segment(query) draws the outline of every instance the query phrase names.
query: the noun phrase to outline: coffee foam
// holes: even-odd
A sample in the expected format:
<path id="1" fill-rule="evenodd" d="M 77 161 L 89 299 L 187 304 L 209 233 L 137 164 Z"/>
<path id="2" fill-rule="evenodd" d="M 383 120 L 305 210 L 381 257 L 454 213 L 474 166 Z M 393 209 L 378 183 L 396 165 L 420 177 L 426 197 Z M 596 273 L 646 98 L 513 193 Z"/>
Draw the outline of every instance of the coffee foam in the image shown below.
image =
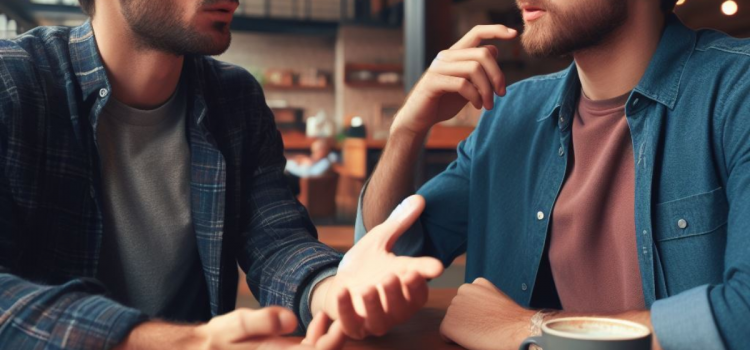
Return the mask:
<path id="1" fill-rule="evenodd" d="M 646 327 L 632 322 L 614 319 L 598 318 L 568 318 L 555 320 L 546 323 L 544 327 L 545 331 L 558 336 L 570 338 L 600 340 L 614 340 L 635 339 L 647 336 L 650 332 Z"/>

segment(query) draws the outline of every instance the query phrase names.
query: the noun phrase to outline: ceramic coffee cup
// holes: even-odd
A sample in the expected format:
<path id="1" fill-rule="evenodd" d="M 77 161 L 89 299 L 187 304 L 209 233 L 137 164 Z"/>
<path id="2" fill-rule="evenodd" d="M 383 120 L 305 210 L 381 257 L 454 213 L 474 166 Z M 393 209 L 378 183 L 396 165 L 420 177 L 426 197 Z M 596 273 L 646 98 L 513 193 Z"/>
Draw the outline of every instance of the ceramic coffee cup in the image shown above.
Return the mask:
<path id="1" fill-rule="evenodd" d="M 547 321 L 542 326 L 542 335 L 528 338 L 521 345 L 520 350 L 527 350 L 534 344 L 546 350 L 650 350 L 652 338 L 650 329 L 638 323 L 622 320 L 606 318 L 580 317 L 571 317 Z"/>

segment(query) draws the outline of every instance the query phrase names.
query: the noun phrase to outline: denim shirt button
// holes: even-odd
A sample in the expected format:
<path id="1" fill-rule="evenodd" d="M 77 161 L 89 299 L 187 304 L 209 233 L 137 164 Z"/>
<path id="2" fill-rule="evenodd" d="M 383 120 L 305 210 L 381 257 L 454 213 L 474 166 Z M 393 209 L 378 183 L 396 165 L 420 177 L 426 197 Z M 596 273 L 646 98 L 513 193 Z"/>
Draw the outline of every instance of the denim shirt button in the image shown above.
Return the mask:
<path id="1" fill-rule="evenodd" d="M 639 102 L 639 98 L 635 98 L 632 105 L 633 105 L 633 107 L 637 106 L 637 105 Z"/>
<path id="2" fill-rule="evenodd" d="M 524 283 L 522 283 L 521 288 L 523 291 L 526 291 L 528 288 L 526 284 Z"/>
<path id="3" fill-rule="evenodd" d="M 541 211 L 540 210 L 537 214 L 537 219 L 541 221 L 542 220 L 544 220 L 545 216 L 543 212 Z"/>
<path id="4" fill-rule="evenodd" d="M 560 147 L 558 152 L 559 156 L 563 156 L 565 152 L 564 147 L 562 146 Z"/>
<path id="5" fill-rule="evenodd" d="M 681 229 L 686 229 L 688 225 L 687 221 L 684 219 L 679 219 L 677 223 L 678 227 Z"/>
<path id="6" fill-rule="evenodd" d="M 103 88 L 99 90 L 99 96 L 102 98 L 106 97 L 108 94 L 108 90 L 104 88 Z"/>

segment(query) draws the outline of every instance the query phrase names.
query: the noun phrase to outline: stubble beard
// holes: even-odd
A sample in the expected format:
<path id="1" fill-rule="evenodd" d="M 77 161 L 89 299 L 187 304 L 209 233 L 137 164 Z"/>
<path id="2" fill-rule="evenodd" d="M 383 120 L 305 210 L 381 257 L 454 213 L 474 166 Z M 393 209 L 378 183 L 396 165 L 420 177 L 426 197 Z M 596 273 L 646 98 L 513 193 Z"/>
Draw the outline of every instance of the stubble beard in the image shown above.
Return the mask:
<path id="1" fill-rule="evenodd" d="M 564 11 L 545 0 L 526 2 L 543 8 L 547 11 L 541 18 L 526 24 L 522 39 L 522 44 L 527 53 L 534 57 L 552 57 L 569 56 L 576 52 L 593 48 L 603 44 L 612 37 L 615 32 L 622 27 L 628 18 L 628 9 L 626 1 L 614 0 L 589 0 L 587 6 L 579 6 L 586 11 Z"/>
<path id="2" fill-rule="evenodd" d="M 215 22 L 212 29 L 221 33 L 221 39 L 217 41 L 211 34 L 199 32 L 188 23 L 183 22 L 177 12 L 173 10 L 172 1 L 162 0 L 120 0 L 122 13 L 130 29 L 134 33 L 138 48 L 142 50 L 154 50 L 179 56 L 192 54 L 201 55 L 218 55 L 226 51 L 231 41 L 231 34 L 227 23 Z M 206 0 L 204 3 L 216 2 L 211 0 Z"/>

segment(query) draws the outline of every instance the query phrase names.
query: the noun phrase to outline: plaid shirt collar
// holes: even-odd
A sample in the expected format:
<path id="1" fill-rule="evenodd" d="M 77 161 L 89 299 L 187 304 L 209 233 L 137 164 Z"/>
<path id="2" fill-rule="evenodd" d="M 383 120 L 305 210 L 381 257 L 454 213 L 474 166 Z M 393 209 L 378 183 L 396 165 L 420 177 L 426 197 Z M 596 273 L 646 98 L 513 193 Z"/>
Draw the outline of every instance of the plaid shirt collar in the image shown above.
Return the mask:
<path id="1" fill-rule="evenodd" d="M 95 131 L 98 124 L 98 116 L 107 103 L 111 93 L 111 88 L 102 59 L 99 53 L 91 21 L 87 20 L 83 25 L 71 29 L 69 40 L 69 47 L 73 71 L 80 85 L 84 105 L 91 108 L 89 121 Z M 203 94 L 203 83 L 198 79 L 193 79 L 194 69 L 200 69 L 200 67 L 192 56 L 185 56 L 183 74 L 188 82 L 190 89 L 190 96 L 192 116 L 197 125 L 201 124 L 206 115 L 206 104 Z M 74 123 L 79 124 L 78 115 L 71 114 Z"/>

